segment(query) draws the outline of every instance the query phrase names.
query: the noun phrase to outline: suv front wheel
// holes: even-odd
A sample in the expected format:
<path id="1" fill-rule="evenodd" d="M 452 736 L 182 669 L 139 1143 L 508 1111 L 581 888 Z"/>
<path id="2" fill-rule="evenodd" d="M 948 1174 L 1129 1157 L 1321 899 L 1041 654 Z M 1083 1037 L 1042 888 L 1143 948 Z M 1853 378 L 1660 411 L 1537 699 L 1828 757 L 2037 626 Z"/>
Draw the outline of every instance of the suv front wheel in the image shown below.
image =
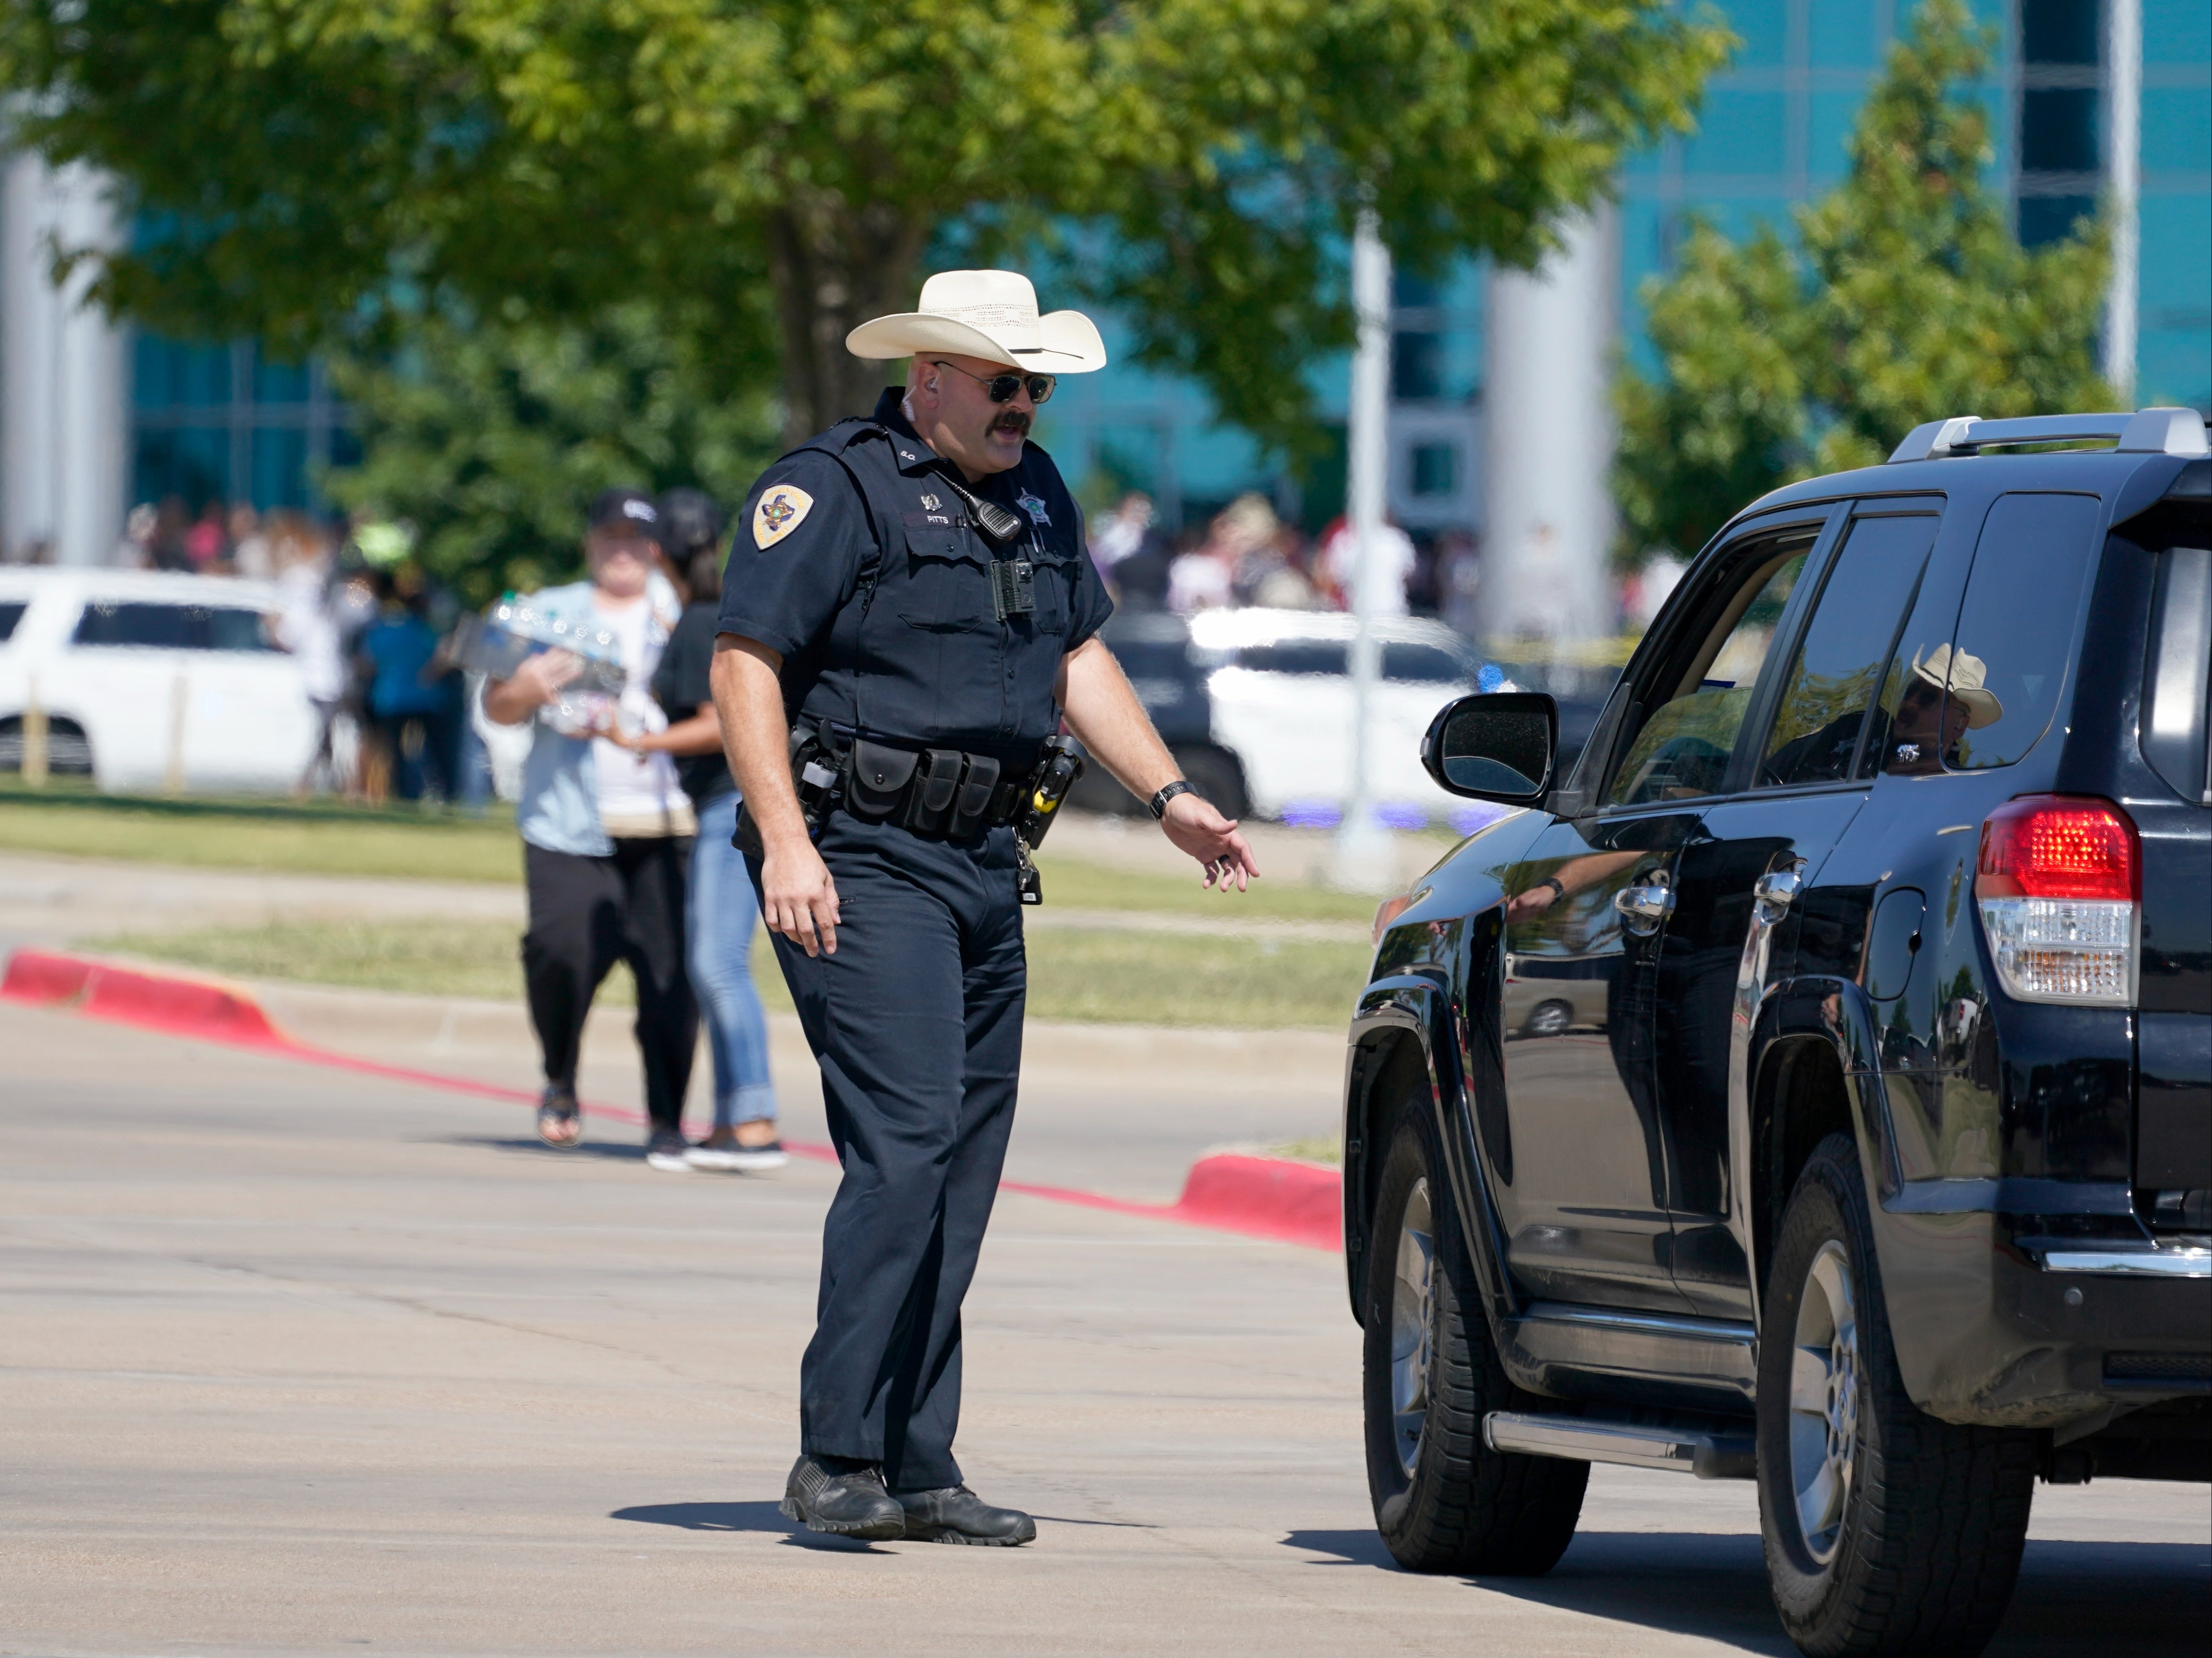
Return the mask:
<path id="1" fill-rule="evenodd" d="M 1484 1443 L 1483 1418 L 1490 1411 L 1540 1409 L 1548 1403 L 1516 1389 L 1503 1368 L 1480 1303 L 1424 1096 L 1406 1102 L 1382 1170 L 1367 1261 L 1364 1306 L 1364 1407 L 1369 1479 L 1378 1531 L 1395 1559 L 1411 1570 L 1534 1576 L 1551 1570 L 1572 1539 L 1588 1477 L 1587 1463 L 1496 1452 Z"/>
<path id="2" fill-rule="evenodd" d="M 2035 1450 L 2027 1434 L 1947 1424 L 1923 1413 L 1906 1395 L 1888 1331 L 1856 1145 L 1848 1134 L 1834 1134 L 1820 1145 L 1798 1180 L 1778 1236 L 1763 1318 L 1757 1382 L 1759 1497 L 1766 1561 L 1778 1610 L 1788 1636 L 1808 1655 L 1978 1654 L 1991 1637 L 2009 1600 L 2021 1557 L 2033 1493 Z"/>

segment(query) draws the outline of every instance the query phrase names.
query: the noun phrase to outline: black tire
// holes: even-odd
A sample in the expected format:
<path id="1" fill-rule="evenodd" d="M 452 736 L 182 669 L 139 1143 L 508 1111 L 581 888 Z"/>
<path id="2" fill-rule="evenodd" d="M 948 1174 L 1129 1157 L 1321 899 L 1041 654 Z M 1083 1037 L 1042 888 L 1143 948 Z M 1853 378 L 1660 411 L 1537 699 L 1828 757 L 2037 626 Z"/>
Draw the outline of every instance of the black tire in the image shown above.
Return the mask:
<path id="1" fill-rule="evenodd" d="M 1241 820 L 1249 809 L 1242 768 L 1232 755 L 1215 746 L 1176 744 L 1170 752 L 1194 791 L 1225 817 Z"/>
<path id="2" fill-rule="evenodd" d="M 1541 1409 L 1547 1403 L 1513 1387 L 1495 1350 L 1423 1100 L 1402 1113 L 1382 1169 L 1366 1272 L 1364 1397 L 1369 1480 L 1378 1532 L 1398 1564 L 1412 1570 L 1507 1576 L 1540 1576 L 1553 1568 L 1572 1539 L 1588 1479 L 1587 1463 L 1498 1453 L 1483 1442 L 1483 1418 L 1490 1411 Z M 1425 1384 L 1425 1414 L 1407 1467 L 1394 1392 L 1394 1320 L 1400 1249 L 1408 1210 L 1419 1192 L 1429 1198 L 1425 1363 L 1411 1363 Z"/>
<path id="3" fill-rule="evenodd" d="M 1763 1317 L 1757 1382 L 1759 1497 L 1765 1556 L 1777 1608 L 1789 1638 L 1814 1658 L 1930 1655 L 1971 1658 L 1989 1642 L 2006 1609 L 2020 1569 L 2037 1461 L 2032 1436 L 2020 1431 L 1945 1424 L 1921 1412 L 1906 1395 L 1890 1335 L 1857 1151 L 1849 1134 L 1824 1139 L 1800 1175 L 1778 1235 Z M 1801 1362 L 1806 1369 L 1805 1403 L 1823 1408 L 1793 1410 L 1792 1383 Z"/>

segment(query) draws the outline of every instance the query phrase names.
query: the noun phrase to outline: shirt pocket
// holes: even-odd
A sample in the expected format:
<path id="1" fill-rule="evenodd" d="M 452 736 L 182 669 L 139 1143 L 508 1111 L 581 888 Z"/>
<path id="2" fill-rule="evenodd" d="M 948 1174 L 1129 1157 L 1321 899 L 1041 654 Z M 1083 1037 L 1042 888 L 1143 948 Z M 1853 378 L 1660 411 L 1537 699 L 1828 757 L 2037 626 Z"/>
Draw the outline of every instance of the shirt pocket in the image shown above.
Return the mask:
<path id="1" fill-rule="evenodd" d="M 935 513 L 912 512 L 903 514 L 906 536 L 906 570 L 894 604 L 897 615 L 910 626 L 935 632 L 989 631 L 996 627 L 985 554 L 963 519 Z"/>
<path id="2" fill-rule="evenodd" d="M 1073 556 L 1050 550 L 1030 550 L 1022 555 L 1033 562 L 1034 629 L 1039 635 L 1061 636 L 1070 631 L 1074 585 L 1079 574 Z"/>

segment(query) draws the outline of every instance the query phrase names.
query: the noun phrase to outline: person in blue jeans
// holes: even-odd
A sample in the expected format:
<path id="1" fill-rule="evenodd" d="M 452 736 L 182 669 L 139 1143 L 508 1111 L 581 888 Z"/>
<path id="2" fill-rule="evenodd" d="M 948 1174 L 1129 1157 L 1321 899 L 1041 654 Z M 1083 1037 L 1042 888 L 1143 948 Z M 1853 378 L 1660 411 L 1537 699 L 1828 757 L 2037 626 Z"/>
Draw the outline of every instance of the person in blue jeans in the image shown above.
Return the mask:
<path id="1" fill-rule="evenodd" d="M 698 490 L 668 491 L 659 504 L 664 550 L 693 594 L 707 596 L 687 605 L 659 660 L 652 687 L 670 721 L 666 730 L 624 740 L 641 750 L 669 752 L 698 817 L 686 917 L 688 963 L 694 993 L 706 1017 L 714 1074 L 714 1115 L 710 1134 L 685 1154 L 693 1168 L 720 1171 L 758 1171 L 779 1167 L 787 1160 L 778 1134 L 776 1102 L 769 1069 L 766 1020 L 749 962 L 760 910 L 743 855 L 731 845 L 740 797 L 726 761 L 709 681 L 720 586 L 718 547 L 723 520 L 711 501 Z"/>

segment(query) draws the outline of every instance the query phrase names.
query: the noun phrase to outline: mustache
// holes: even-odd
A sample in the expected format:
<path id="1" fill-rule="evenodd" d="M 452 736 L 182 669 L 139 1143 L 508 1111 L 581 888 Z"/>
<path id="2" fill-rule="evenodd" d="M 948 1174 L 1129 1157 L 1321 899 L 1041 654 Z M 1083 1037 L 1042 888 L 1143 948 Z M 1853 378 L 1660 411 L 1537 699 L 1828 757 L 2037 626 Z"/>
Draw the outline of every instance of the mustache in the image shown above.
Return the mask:
<path id="1" fill-rule="evenodd" d="M 1030 416 L 1020 410 L 1009 409 L 994 420 L 989 429 L 1007 431 L 1018 435 L 1026 436 L 1033 423 Z"/>

